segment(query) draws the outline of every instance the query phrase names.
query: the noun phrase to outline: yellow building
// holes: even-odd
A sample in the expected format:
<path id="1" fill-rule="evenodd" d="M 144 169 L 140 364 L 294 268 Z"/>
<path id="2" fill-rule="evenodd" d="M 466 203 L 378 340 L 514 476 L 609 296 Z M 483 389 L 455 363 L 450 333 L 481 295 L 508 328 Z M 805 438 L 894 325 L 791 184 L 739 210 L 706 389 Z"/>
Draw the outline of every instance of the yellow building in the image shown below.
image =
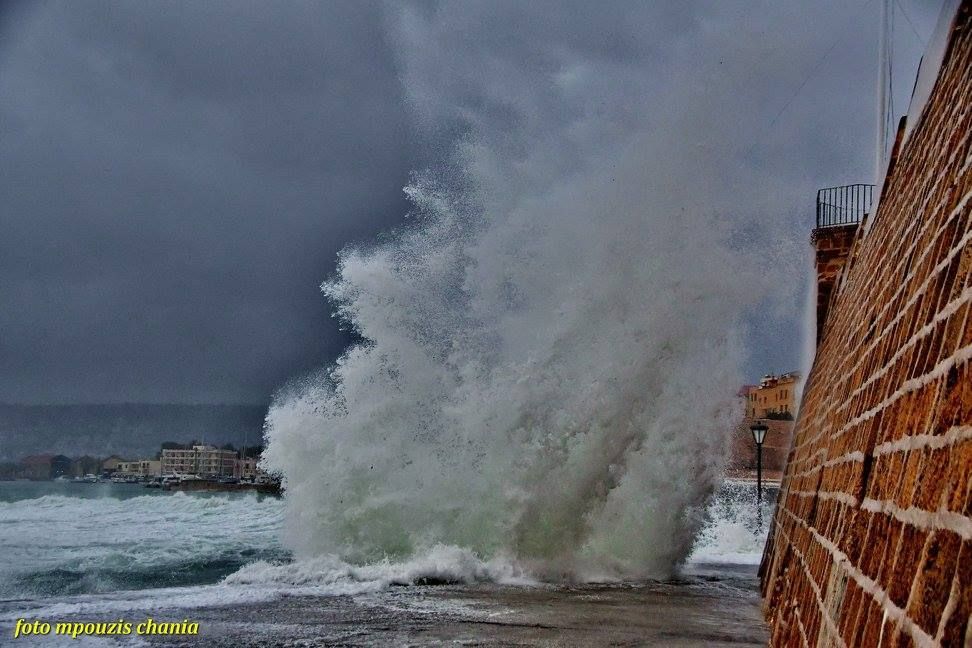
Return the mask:
<path id="1" fill-rule="evenodd" d="M 747 418 L 772 418 L 776 417 L 787 418 L 794 416 L 798 405 L 796 396 L 801 376 L 796 372 L 791 372 L 780 375 L 767 375 L 762 378 L 759 385 L 748 385 L 741 390 L 740 394 L 745 400 L 745 414 Z"/>

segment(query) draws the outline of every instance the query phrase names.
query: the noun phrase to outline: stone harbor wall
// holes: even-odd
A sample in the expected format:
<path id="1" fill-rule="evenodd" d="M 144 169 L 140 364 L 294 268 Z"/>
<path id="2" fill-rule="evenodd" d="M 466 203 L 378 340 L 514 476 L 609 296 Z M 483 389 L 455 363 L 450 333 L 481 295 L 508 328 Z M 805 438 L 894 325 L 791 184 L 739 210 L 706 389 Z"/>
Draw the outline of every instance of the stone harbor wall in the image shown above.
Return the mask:
<path id="1" fill-rule="evenodd" d="M 848 260 L 835 285 L 812 370 L 808 377 L 760 575 L 772 645 L 839 646 L 972 646 L 972 438 L 972 134 L 972 2 L 964 0 L 956 11 L 938 78 L 924 112 L 898 150 L 875 214 L 857 233 Z"/>
<path id="2" fill-rule="evenodd" d="M 783 420 L 760 419 L 768 428 L 762 450 L 762 465 L 764 479 L 775 480 L 780 478 L 786 461 L 786 456 L 792 443 L 793 421 Z M 757 452 L 750 427 L 754 419 L 745 419 L 732 430 L 730 458 L 727 467 L 727 475 L 734 477 L 753 477 L 757 468 Z"/>
<path id="3" fill-rule="evenodd" d="M 816 303 L 817 331 L 817 343 L 821 338 L 824 324 L 827 318 L 828 309 L 833 297 L 833 290 L 848 258 L 858 228 L 857 224 L 832 227 L 828 227 L 815 230 L 812 240 L 815 250 L 817 305 Z"/>

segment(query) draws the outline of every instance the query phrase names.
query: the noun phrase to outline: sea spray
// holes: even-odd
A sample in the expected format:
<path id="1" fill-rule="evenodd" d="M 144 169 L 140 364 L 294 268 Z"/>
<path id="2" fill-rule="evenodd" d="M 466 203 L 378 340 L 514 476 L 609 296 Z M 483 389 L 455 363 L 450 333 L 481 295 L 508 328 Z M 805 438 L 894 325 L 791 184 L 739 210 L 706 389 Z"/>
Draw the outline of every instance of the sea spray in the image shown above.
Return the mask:
<path id="1" fill-rule="evenodd" d="M 598 212 L 597 181 L 559 203 L 554 222 L 516 223 L 508 214 L 464 233 L 448 203 L 432 201 L 440 211 L 421 211 L 421 225 L 372 250 L 349 250 L 342 256 L 339 276 L 324 286 L 343 316 L 366 339 L 327 371 L 281 392 L 268 415 L 267 465 L 286 474 L 290 542 L 300 556 L 334 553 L 356 561 L 402 558 L 438 542 L 469 548 L 485 558 L 506 550 L 544 575 L 606 572 L 663 576 L 688 550 L 697 522 L 693 518 L 718 480 L 739 353 L 732 337 L 743 290 L 720 264 L 731 262 L 718 223 L 688 214 L 677 224 L 637 211 Z"/>
<path id="2" fill-rule="evenodd" d="M 324 291 L 340 318 L 362 337 L 336 363 L 279 391 L 268 413 L 265 464 L 286 476 L 286 541 L 300 559 L 332 555 L 353 564 L 408 560 L 440 545 L 459 548 L 487 561 L 503 555 L 537 578 L 665 577 L 689 552 L 708 497 L 720 481 L 743 353 L 738 340 L 742 314 L 763 298 L 767 284 L 743 246 L 732 243 L 738 224 L 712 207 L 720 186 L 688 181 L 712 176 L 711 146 L 685 146 L 680 112 L 664 118 L 673 129 L 649 128 L 630 107 L 632 98 L 649 98 L 649 88 L 633 67 L 597 71 L 582 51 L 553 47 L 545 59 L 520 61 L 513 54 L 428 57 L 442 33 L 428 25 L 436 16 L 406 12 L 398 27 L 406 90 L 421 120 L 462 134 L 443 164 L 417 174 L 405 191 L 414 205 L 406 226 L 375 246 L 346 249 Z M 504 77 L 519 90 L 510 95 L 498 79 Z M 596 89 L 603 101 L 588 101 Z"/>

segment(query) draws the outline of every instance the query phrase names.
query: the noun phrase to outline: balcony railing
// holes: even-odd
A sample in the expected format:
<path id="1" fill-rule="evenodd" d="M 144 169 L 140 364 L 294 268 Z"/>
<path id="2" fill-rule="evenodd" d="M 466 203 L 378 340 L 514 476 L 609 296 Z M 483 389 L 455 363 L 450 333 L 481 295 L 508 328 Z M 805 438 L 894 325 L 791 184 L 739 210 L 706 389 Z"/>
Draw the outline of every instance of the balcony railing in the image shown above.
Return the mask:
<path id="1" fill-rule="evenodd" d="M 864 215 L 869 212 L 872 202 L 875 185 L 865 184 L 855 184 L 842 186 L 826 188 L 818 190 L 816 204 L 816 224 L 817 228 L 831 227 L 856 224 L 860 222 Z"/>

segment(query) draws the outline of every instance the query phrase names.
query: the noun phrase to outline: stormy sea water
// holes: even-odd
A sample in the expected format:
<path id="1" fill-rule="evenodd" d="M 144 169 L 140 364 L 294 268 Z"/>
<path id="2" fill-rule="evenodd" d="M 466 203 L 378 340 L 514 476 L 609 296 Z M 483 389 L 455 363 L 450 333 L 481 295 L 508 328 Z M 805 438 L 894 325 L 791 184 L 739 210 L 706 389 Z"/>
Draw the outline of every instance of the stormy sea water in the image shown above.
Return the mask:
<path id="1" fill-rule="evenodd" d="M 201 625 L 201 645 L 291 645 L 304 640 L 327 645 L 360 645 L 433 642 L 456 637 L 523 645 L 559 645 L 568 637 L 596 631 L 627 633 L 639 641 L 743 644 L 761 641 L 754 577 L 774 493 L 768 492 L 760 526 L 751 483 L 726 482 L 710 505 L 688 558 L 673 576 L 664 580 L 608 578 L 581 583 L 547 583 L 535 578 L 511 561 L 492 559 L 455 546 L 439 545 L 403 561 L 348 562 L 333 554 L 298 560 L 280 541 L 286 505 L 282 499 L 254 495 L 162 493 L 135 485 L 0 481 L 0 644 L 11 642 L 15 619 L 103 621 L 117 619 L 197 620 Z M 82 645 L 133 645 L 191 641 L 188 637 L 82 637 Z M 16 640 L 55 645 L 60 639 L 50 636 Z M 664 610 L 681 615 L 675 624 Z M 80 641 L 60 638 L 66 646 Z"/>

